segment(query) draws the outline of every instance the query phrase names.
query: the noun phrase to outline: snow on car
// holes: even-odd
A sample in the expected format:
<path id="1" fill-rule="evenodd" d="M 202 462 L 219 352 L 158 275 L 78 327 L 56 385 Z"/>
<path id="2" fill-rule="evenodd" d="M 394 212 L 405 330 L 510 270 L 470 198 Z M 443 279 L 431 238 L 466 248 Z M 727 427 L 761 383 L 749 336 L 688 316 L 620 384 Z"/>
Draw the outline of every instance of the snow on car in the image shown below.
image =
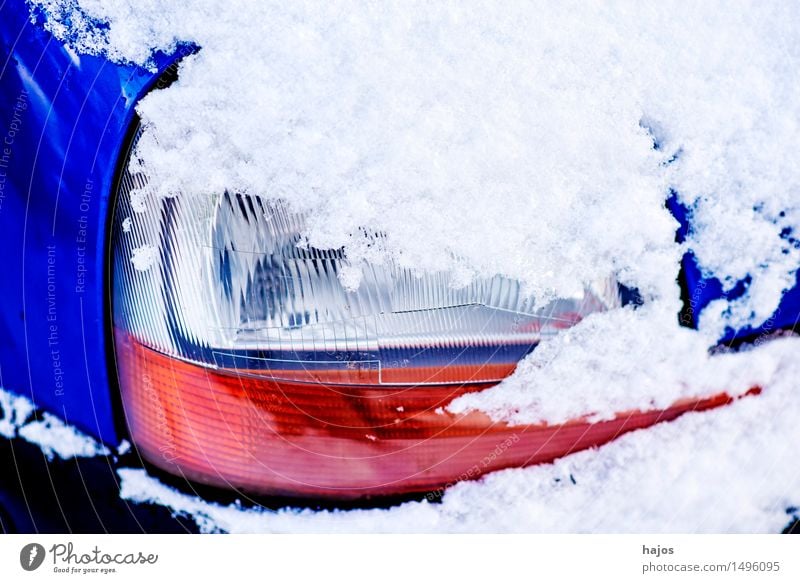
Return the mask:
<path id="1" fill-rule="evenodd" d="M 74 306 L 97 314 L 82 343 L 111 350 L 131 440 L 150 465 L 117 467 L 122 499 L 191 517 L 201 531 L 522 531 L 775 532 L 798 518 L 796 357 L 797 290 L 800 171 L 790 155 L 799 133 L 797 7 L 783 2 L 728 4 L 672 1 L 646 7 L 565 2 L 498 5 L 476 0 L 456 5 L 236 2 L 223 11 L 212 1 L 143 4 L 120 0 L 31 0 L 31 23 L 68 48 L 52 60 L 71 70 L 99 71 L 109 62 L 128 83 L 105 121 L 117 137 L 112 148 L 96 138 L 110 214 L 96 218 L 99 268 L 111 271 L 112 306 L 79 298 Z M 47 454 L 109 456 L 125 434 L 112 427 L 112 396 L 98 400 L 94 419 L 78 414 L 81 433 L 52 416 L 77 417 L 32 382 L 31 401 L 12 395 L 28 386 L 3 386 L 1 434 L 40 443 Z M 391 507 L 327 510 L 262 508 L 252 493 L 342 498 L 415 492 L 422 497 Z M 209 501 L 159 481 L 155 468 L 239 492 L 244 502 Z M 553 440 L 528 436 L 552 428 L 595 432 L 536 457 Z M 55 103 L 67 75 L 51 74 L 32 104 Z M 105 363 L 100 351 L 82 361 L 89 379 Z M 22 85 L 42 77 L 23 63 L 15 68 Z M 102 274 L 88 273 L 87 290 L 106 291 Z M 52 410 L 42 422 L 27 419 L 37 405 Z M 62 187 L 41 179 L 41 190 L 59 196 Z M 98 131 L 76 115 L 73 130 Z M 66 342 L 66 329 L 55 327 L 56 342 Z M 86 395 L 108 389 L 103 378 Z M 74 261 L 66 251 L 52 262 Z"/>

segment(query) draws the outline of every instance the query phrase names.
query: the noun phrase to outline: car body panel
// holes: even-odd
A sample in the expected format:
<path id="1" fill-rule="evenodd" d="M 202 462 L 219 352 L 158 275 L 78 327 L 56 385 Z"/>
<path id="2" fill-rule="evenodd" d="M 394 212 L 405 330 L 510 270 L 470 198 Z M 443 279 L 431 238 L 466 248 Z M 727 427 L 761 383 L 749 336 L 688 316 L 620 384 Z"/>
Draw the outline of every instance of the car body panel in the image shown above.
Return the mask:
<path id="1" fill-rule="evenodd" d="M 0 9 L 0 194 L 0 248 L 3 252 L 3 288 L 0 306 L 0 386 L 23 393 L 36 403 L 108 444 L 117 444 L 121 436 L 114 423 L 110 339 L 106 329 L 109 306 L 107 287 L 107 221 L 118 156 L 134 114 L 134 105 L 161 74 L 138 67 L 116 64 L 100 57 L 75 54 L 29 18 L 29 6 L 22 0 L 7 0 Z M 174 59 L 161 55 L 156 60 L 158 69 L 164 70 Z"/>
<path id="2" fill-rule="evenodd" d="M 690 250 L 682 257 L 681 274 L 684 297 L 684 308 L 680 316 L 680 321 L 684 326 L 696 328 L 702 311 L 712 302 L 722 298 L 732 301 L 744 295 L 750 282 L 749 277 L 739 281 L 729 290 L 725 292 L 722 282 L 718 279 L 704 274 L 694 254 Z M 782 329 L 796 328 L 800 317 L 800 269 L 795 274 L 795 285 L 785 292 L 778 307 L 773 314 L 758 326 L 750 326 L 740 329 L 727 328 L 718 342 L 725 343 L 748 340 L 756 337 L 770 334 Z M 692 229 L 691 210 L 679 202 L 677 195 L 674 192 L 667 202 L 667 206 L 680 225 L 676 238 L 680 243 L 684 242 Z M 798 241 L 787 241 L 787 243 L 797 245 Z"/>

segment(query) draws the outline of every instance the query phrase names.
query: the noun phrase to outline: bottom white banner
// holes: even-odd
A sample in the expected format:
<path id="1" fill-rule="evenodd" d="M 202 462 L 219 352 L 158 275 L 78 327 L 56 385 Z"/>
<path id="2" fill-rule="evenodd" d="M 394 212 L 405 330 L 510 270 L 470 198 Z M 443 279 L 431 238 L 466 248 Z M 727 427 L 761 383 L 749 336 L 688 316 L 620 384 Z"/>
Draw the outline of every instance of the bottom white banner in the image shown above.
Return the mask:
<path id="1" fill-rule="evenodd" d="M 499 581 L 577 580 L 624 581 L 800 581 L 800 539 L 782 535 L 685 535 L 663 536 L 641 535 L 5 535 L 0 537 L 0 581 L 50 580 L 161 581 L 180 576 L 181 583 L 196 581 L 245 581 L 244 577 L 267 581 L 421 582 L 434 580 Z"/>

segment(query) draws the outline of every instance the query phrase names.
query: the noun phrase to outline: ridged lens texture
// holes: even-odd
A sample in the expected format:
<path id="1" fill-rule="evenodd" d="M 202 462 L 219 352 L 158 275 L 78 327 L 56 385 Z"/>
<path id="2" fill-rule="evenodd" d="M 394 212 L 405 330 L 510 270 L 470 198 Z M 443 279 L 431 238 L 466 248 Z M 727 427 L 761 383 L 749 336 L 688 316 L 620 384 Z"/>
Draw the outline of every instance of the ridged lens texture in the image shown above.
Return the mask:
<path id="1" fill-rule="evenodd" d="M 432 490 L 500 468 L 546 461 L 691 409 L 726 402 L 727 397 L 680 403 L 665 411 L 627 412 L 612 421 L 594 424 L 579 419 L 563 425 L 507 426 L 478 413 L 451 415 L 445 408 L 458 395 L 487 388 L 510 374 L 516 365 L 543 338 L 579 322 L 585 315 L 619 306 L 616 282 L 609 279 L 572 296 L 538 306 L 517 281 L 498 276 L 459 287 L 450 273 L 417 273 L 392 263 L 350 265 L 342 249 L 315 249 L 304 242 L 305 218 L 280 201 L 242 194 L 159 196 L 146 176 L 125 171 L 121 178 L 114 217 L 113 250 L 114 323 L 120 387 L 132 439 L 146 459 L 167 470 L 201 482 L 267 494 L 351 498 Z M 347 290 L 338 276 L 345 269 L 361 271 L 361 286 Z M 370 244 L 381 245 L 382 234 L 363 232 Z"/>
<path id="2" fill-rule="evenodd" d="M 141 454 L 162 469 L 211 485 L 282 496 L 346 499 L 435 491 L 460 480 L 473 479 L 493 470 L 545 462 L 578 450 L 604 443 L 624 433 L 674 418 L 687 411 L 708 409 L 731 401 L 726 395 L 678 403 L 664 411 L 623 412 L 613 420 L 597 423 L 576 420 L 563 424 L 510 426 L 493 422 L 483 414 L 453 415 L 441 410 L 452 398 L 487 385 L 422 385 L 418 387 L 371 387 L 271 380 L 211 369 L 165 356 L 127 334 L 117 331 L 120 376 L 132 434 Z"/>

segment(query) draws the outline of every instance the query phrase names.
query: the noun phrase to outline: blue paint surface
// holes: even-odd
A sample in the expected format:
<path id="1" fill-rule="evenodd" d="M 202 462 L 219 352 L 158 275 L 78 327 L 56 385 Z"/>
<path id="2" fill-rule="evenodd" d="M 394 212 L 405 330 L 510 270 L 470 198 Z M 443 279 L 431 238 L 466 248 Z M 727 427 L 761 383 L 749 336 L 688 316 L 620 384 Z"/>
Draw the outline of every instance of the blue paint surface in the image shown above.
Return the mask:
<path id="1" fill-rule="evenodd" d="M 681 316 L 682 324 L 696 328 L 700 313 L 713 301 L 719 299 L 734 300 L 744 295 L 752 280 L 750 275 L 739 281 L 728 291 L 723 291 L 723 286 L 719 279 L 704 276 L 694 255 L 690 251 L 682 258 L 682 267 L 685 290 L 685 300 L 686 308 Z M 752 339 L 760 335 L 774 332 L 778 330 L 796 327 L 800 318 L 800 270 L 795 275 L 795 286 L 785 292 L 777 309 L 762 325 L 755 327 L 746 327 L 742 329 L 727 328 L 719 342 L 727 343 L 736 340 Z M 673 193 L 667 202 L 668 208 L 680 223 L 676 238 L 682 243 L 691 231 L 691 211 L 678 201 L 677 195 Z"/>
<path id="2" fill-rule="evenodd" d="M 116 444 L 121 436 L 115 427 L 113 361 L 106 325 L 109 308 L 107 263 L 108 217 L 119 152 L 134 114 L 133 106 L 159 75 L 137 67 L 116 65 L 102 58 L 73 54 L 29 18 L 29 9 L 23 0 L 7 0 L 0 9 L 0 241 L 2 288 L 0 295 L 0 386 L 24 394 L 36 403 L 107 443 Z M 171 59 L 161 56 L 156 60 L 163 70 Z"/>

